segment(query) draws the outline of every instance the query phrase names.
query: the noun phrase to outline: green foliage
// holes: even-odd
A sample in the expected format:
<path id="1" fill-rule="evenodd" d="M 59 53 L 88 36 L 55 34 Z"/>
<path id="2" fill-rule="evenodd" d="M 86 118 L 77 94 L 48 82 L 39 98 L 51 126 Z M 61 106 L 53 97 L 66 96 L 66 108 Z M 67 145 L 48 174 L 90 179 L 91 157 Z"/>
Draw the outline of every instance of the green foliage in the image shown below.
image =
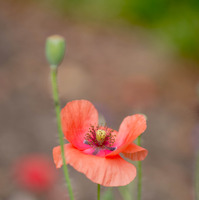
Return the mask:
<path id="1" fill-rule="evenodd" d="M 143 24 L 147 26 L 147 25 L 151 25 L 156 22 L 161 20 L 166 14 L 168 10 L 169 6 L 169 4 L 168 0 L 144 0 L 140 1 L 138 0 L 134 1 L 130 0 L 126 0 L 124 5 L 122 9 L 122 16 L 127 20 L 129 20 L 134 23 Z"/>
<path id="2" fill-rule="evenodd" d="M 195 58 L 199 58 L 199 14 L 195 11 L 194 11 L 189 8 L 183 6 L 182 5 L 177 13 L 175 8 L 170 12 L 170 16 L 169 16 L 162 21 L 161 23 L 156 26 L 163 31 L 164 36 L 170 40 L 170 42 L 174 44 L 177 50 L 184 56 Z"/>
<path id="3" fill-rule="evenodd" d="M 155 33 L 158 33 L 171 43 L 181 55 L 194 58 L 199 59 L 199 0 L 140 0 L 94 0 L 59 0 L 53 1 L 49 1 L 50 2 L 64 13 L 75 18 L 79 20 L 91 21 L 95 21 L 103 23 L 109 22 L 114 22 L 120 20 L 125 21 L 133 25 L 142 26 L 151 30 Z"/>
<path id="4" fill-rule="evenodd" d="M 108 189 L 104 192 L 102 196 L 102 200 L 114 200 L 114 198 L 111 188 Z"/>

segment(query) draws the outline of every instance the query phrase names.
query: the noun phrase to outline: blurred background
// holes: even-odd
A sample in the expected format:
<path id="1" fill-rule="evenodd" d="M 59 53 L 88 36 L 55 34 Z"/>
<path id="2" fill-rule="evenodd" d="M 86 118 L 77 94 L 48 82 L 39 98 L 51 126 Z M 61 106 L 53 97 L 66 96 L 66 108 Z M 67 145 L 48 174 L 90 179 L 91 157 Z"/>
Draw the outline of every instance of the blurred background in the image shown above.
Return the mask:
<path id="1" fill-rule="evenodd" d="M 149 154 L 143 163 L 143 200 L 152 200 L 156 199 L 167 200 L 188 200 L 194 199 L 194 185 L 195 157 L 199 143 L 199 98 L 197 98 L 197 88 L 199 73 L 199 0 L 186 1 L 156 0 L 97 0 L 93 1 L 89 0 L 44 0 L 36 1 L 30 0 L 22 1 L 7 0 L 0 2 L 0 145 L 0 200 L 43 200 L 68 199 L 61 169 L 55 170 L 51 153 L 54 146 L 58 145 L 58 141 L 48 65 L 46 61 L 44 49 L 46 37 L 56 33 L 65 37 L 67 42 L 67 53 L 58 73 L 61 103 L 62 107 L 69 101 L 76 99 L 87 99 L 91 101 L 105 118 L 108 125 L 117 130 L 121 122 L 125 116 L 143 112 L 148 118 L 148 129 L 143 135 L 142 146 L 149 150 Z M 88 180 L 81 174 L 69 167 L 71 177 L 76 199 L 82 200 L 95 199 L 97 186 Z M 115 195 L 114 199 L 123 199 L 118 190 L 114 190 Z M 132 196 L 136 196 L 131 188 Z"/>

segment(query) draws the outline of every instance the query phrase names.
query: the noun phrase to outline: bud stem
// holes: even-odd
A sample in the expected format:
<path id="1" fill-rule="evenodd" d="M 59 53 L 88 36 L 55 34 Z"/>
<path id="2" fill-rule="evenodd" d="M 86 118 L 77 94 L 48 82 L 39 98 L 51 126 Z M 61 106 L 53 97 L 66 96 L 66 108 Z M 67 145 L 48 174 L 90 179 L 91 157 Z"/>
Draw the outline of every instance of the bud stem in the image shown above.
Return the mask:
<path id="1" fill-rule="evenodd" d="M 64 153 L 64 143 L 62 130 L 61 125 L 60 110 L 60 105 L 58 92 L 57 81 L 57 67 L 51 66 L 51 81 L 52 85 L 53 97 L 55 107 L 57 123 L 58 134 L 59 136 L 59 140 L 61 148 L 61 153 L 63 164 L 63 170 L 67 186 L 69 195 L 71 200 L 74 200 L 74 198 L 70 181 L 68 170 L 66 164 Z"/>

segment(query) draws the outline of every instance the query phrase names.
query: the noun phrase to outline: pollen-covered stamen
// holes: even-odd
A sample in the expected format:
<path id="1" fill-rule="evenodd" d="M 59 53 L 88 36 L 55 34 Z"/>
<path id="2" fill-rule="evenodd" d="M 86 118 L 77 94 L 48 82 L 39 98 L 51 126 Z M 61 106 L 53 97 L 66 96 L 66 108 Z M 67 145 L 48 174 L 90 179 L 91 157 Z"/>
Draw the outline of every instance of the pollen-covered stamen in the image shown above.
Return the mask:
<path id="1" fill-rule="evenodd" d="M 90 145 L 92 147 L 96 146 L 98 143 L 96 139 L 96 132 L 95 127 L 91 125 L 90 129 L 89 127 L 89 132 L 87 133 L 86 134 L 84 138 L 85 138 L 84 143 L 85 144 Z"/>
<path id="2" fill-rule="evenodd" d="M 115 143 L 115 139 L 116 135 L 112 133 L 115 131 L 110 129 L 108 129 L 110 130 L 106 132 L 109 134 L 107 134 L 104 144 L 105 145 L 108 147 L 114 146 L 112 145 Z"/>

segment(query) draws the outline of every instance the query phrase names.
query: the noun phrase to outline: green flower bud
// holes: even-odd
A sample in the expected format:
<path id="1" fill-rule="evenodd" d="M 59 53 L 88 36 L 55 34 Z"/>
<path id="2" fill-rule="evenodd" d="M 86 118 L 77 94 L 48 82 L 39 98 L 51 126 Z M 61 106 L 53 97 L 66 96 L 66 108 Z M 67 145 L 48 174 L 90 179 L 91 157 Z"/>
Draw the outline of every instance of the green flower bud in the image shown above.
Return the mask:
<path id="1" fill-rule="evenodd" d="M 53 36 L 48 37 L 46 41 L 46 57 L 48 61 L 52 68 L 57 68 L 55 67 L 59 66 L 62 61 L 64 57 L 65 51 L 65 39 L 61 36 L 57 35 L 53 35 Z"/>

